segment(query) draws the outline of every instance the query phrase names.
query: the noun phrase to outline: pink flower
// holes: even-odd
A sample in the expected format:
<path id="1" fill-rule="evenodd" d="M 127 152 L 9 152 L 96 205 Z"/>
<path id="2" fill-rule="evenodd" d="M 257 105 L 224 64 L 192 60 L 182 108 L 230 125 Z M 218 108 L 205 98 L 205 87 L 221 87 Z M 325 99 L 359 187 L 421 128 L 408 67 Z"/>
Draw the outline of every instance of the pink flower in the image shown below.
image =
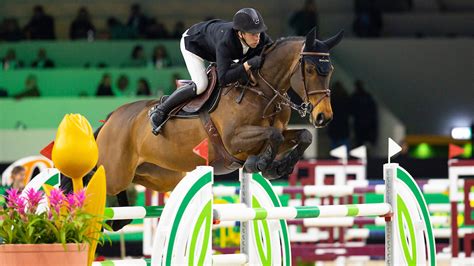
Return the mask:
<path id="1" fill-rule="evenodd" d="M 62 190 L 56 188 L 52 190 L 51 190 L 50 194 L 48 198 L 49 200 L 50 208 L 53 209 L 58 215 L 60 212 L 60 210 L 66 199 L 62 191 Z"/>
<path id="2" fill-rule="evenodd" d="M 73 211 L 76 209 L 75 195 L 71 193 L 72 194 L 68 194 L 66 198 L 67 207 L 68 211 L 72 212 Z"/>
<path id="3" fill-rule="evenodd" d="M 7 203 L 7 207 L 10 208 L 16 208 L 17 205 L 16 204 L 20 197 L 19 197 L 20 195 L 18 189 L 11 188 L 7 190 L 6 191 L 7 197 L 6 195 Z"/>
<path id="4" fill-rule="evenodd" d="M 28 209 L 29 213 L 35 213 L 39 203 L 41 200 L 43 196 L 43 194 L 41 191 L 37 191 L 32 188 L 30 188 L 30 189 L 26 191 L 26 196 L 28 205 Z"/>
<path id="5" fill-rule="evenodd" d="M 17 205 L 18 211 L 22 217 L 23 216 L 24 216 L 26 212 L 26 204 L 27 206 L 25 199 L 21 197 L 19 199 L 18 197 Z"/>
<path id="6" fill-rule="evenodd" d="M 19 190 L 11 188 L 13 189 L 9 189 L 6 191 L 7 195 L 7 208 L 11 209 L 13 212 L 13 210 L 17 210 L 19 214 L 23 216 L 25 213 L 26 206 L 26 202 L 24 198 L 20 197 L 20 195 Z"/>
<path id="7" fill-rule="evenodd" d="M 84 189 L 83 189 L 76 193 L 75 194 L 75 206 L 78 208 L 82 208 L 84 205 L 86 197 L 86 194 Z"/>

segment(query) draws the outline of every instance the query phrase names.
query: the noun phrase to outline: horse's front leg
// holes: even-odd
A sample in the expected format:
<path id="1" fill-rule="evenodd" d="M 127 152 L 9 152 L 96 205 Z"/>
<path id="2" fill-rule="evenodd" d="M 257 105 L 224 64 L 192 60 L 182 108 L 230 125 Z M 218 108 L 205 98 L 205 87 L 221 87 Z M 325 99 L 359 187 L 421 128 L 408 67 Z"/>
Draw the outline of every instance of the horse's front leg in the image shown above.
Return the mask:
<path id="1" fill-rule="evenodd" d="M 252 154 L 256 151 L 257 155 L 249 155 L 244 165 L 245 172 L 258 172 L 265 171 L 271 164 L 277 155 L 280 145 L 284 142 L 284 137 L 279 129 L 272 127 L 248 126 L 237 128 L 231 142 L 233 154 L 245 152 Z M 261 148 L 263 143 L 263 149 Z"/>
<path id="2" fill-rule="evenodd" d="M 272 162 L 271 166 L 265 171 L 262 173 L 265 178 L 272 179 L 279 178 L 283 176 L 291 174 L 293 171 L 294 167 L 298 161 L 303 156 L 304 152 L 309 146 L 312 142 L 312 136 L 309 130 L 303 129 L 298 130 L 287 130 L 283 131 L 283 135 L 285 139 L 283 143 L 280 148 L 279 154 L 283 154 L 283 157 L 277 160 Z"/>

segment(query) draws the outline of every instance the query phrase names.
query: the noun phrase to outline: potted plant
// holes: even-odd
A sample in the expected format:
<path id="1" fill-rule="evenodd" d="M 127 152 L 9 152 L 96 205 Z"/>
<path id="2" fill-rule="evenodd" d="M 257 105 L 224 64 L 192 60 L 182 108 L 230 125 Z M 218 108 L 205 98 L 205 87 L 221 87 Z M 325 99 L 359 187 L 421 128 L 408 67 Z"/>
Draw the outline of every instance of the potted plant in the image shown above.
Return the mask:
<path id="1" fill-rule="evenodd" d="M 60 262 L 70 265 L 87 265 L 89 244 L 96 240 L 97 232 L 89 232 L 90 224 L 97 221 L 94 216 L 87 212 L 85 207 L 86 195 L 84 190 L 66 195 L 59 189 L 52 189 L 47 194 L 48 210 L 43 212 L 37 212 L 37 208 L 43 197 L 43 191 L 28 190 L 25 197 L 21 197 L 17 189 L 8 189 L 6 197 L 6 206 L 0 212 L 0 265 L 56 265 Z"/>
<path id="2" fill-rule="evenodd" d="M 46 212 L 38 212 L 37 208 L 43 196 L 43 192 L 28 190 L 25 197 L 20 196 L 17 190 L 9 190 L 6 197 L 7 203 L 5 208 L 0 211 L 0 266 L 7 265 L 82 265 L 91 265 L 94 258 L 97 243 L 103 241 L 103 234 L 100 228 L 111 229 L 105 223 L 104 216 L 106 188 L 106 180 L 104 166 L 98 166 L 85 190 L 83 188 L 82 177 L 96 166 L 98 157 L 98 150 L 90 123 L 81 114 L 67 114 L 60 123 L 54 143 L 51 143 L 51 156 L 55 166 L 62 173 L 72 178 L 74 193 L 65 196 L 61 190 L 43 185 L 49 207 Z"/>

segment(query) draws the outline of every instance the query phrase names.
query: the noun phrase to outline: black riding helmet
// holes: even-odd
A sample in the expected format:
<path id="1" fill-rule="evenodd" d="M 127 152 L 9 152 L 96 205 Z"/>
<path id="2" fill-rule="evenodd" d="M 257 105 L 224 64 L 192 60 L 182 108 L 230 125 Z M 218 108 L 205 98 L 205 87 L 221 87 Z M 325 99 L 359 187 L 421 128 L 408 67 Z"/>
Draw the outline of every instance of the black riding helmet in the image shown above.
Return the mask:
<path id="1" fill-rule="evenodd" d="M 243 8 L 236 12 L 233 18 L 233 29 L 243 32 L 252 33 L 259 33 L 263 32 L 267 30 L 267 26 L 266 26 L 260 13 L 256 10 L 252 8 Z"/>

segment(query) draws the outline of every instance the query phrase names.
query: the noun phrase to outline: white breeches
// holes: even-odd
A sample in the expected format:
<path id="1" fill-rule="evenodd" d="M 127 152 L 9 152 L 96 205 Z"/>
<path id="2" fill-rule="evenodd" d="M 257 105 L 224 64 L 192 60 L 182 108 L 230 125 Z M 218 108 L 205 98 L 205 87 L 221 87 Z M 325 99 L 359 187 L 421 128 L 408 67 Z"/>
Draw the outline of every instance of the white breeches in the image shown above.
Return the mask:
<path id="1" fill-rule="evenodd" d="M 186 36 L 187 30 L 183 35 L 180 42 L 180 48 L 185 62 L 192 81 L 196 84 L 196 91 L 198 95 L 204 92 L 208 85 L 208 78 L 206 74 L 206 67 L 204 61 L 204 59 L 188 51 L 185 47 L 184 38 Z"/>

